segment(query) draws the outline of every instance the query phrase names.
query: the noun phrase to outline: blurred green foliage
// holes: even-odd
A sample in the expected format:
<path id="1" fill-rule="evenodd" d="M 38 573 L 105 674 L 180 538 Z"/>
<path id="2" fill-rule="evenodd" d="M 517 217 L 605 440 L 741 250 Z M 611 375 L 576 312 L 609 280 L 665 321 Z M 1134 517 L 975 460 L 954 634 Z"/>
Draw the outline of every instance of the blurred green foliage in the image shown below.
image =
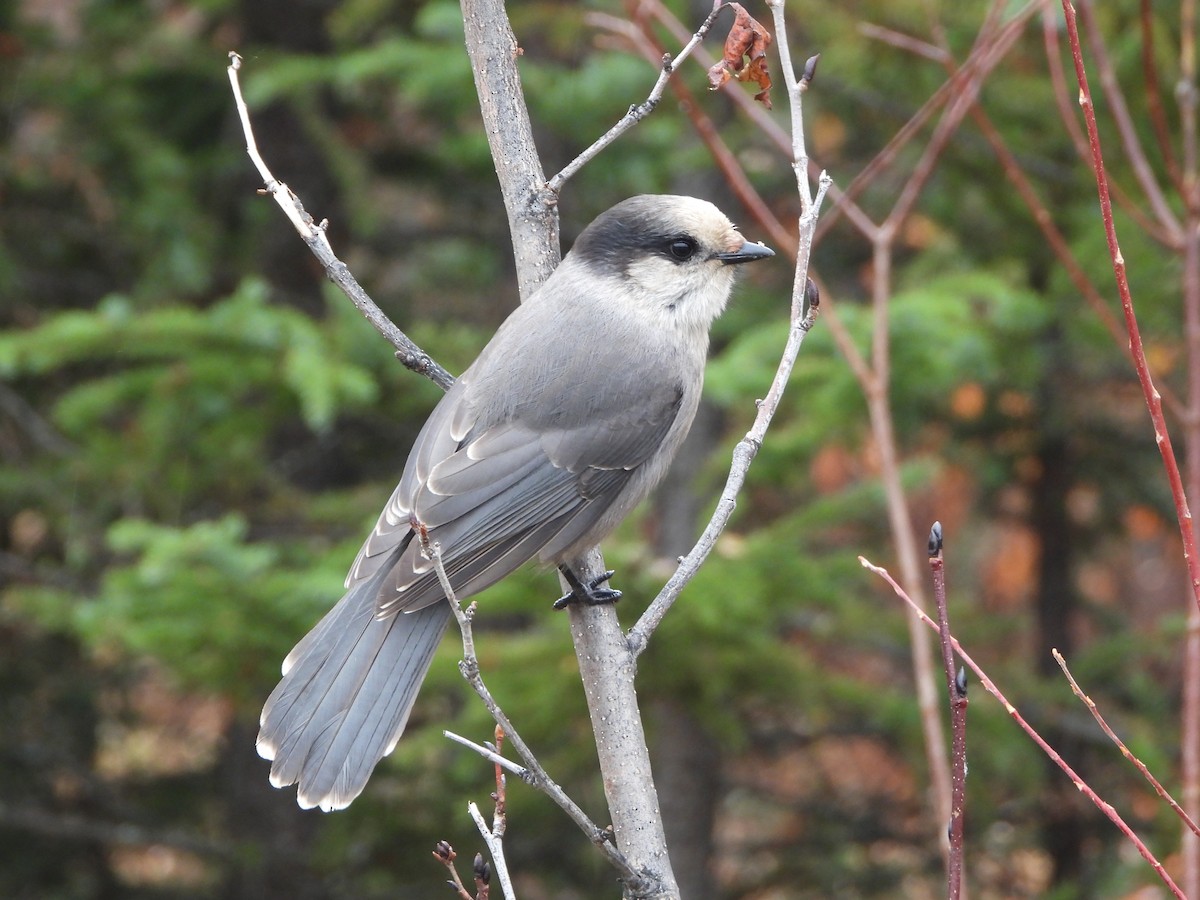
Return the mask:
<path id="1" fill-rule="evenodd" d="M 397 323 L 453 372 L 461 371 L 517 299 L 504 219 L 454 2 L 126 3 L 0 9 L 0 298 L 0 720 L 0 895 L 18 898 L 432 896 L 443 874 L 427 853 L 439 838 L 475 848 L 462 803 L 487 800 L 492 772 L 442 739 L 441 728 L 486 738 L 492 725 L 458 678 L 454 640 L 443 646 L 406 736 L 348 813 L 317 817 L 271 789 L 252 747 L 257 713 L 289 648 L 338 596 L 343 572 L 393 484 L 437 390 L 411 374 L 321 274 L 273 205 L 257 195 L 225 79 L 225 51 L 237 47 L 262 153 L 319 218 L 328 216 L 334 245 Z M 945 152 L 899 245 L 889 315 L 893 411 L 918 532 L 937 516 L 946 521 L 956 631 L 1008 692 L 1166 856 L 1177 827 L 1128 775 L 1066 691 L 1036 675 L 1038 550 L 1048 533 L 1035 501 L 1051 491 L 1068 505 L 1074 669 L 1140 754 L 1166 777 L 1175 763 L 1182 598 L 1168 502 L 1149 429 L 1123 354 L 1086 310 L 976 131 L 965 126 Z M 821 321 L 807 340 L 779 415 L 753 467 L 733 525 L 641 659 L 642 708 L 677 704 L 719 750 L 714 769 L 683 773 L 717 801 L 715 896 L 896 896 L 896 885 L 938 885 L 939 856 L 924 797 L 927 777 L 902 613 L 856 558 L 892 559 L 874 441 L 859 385 Z M 972 688 L 969 867 L 982 897 L 1049 892 L 1045 866 L 1064 865 L 1054 897 L 1113 896 L 1151 880 L 1097 815 L 1077 808 L 1081 858 L 1053 858 L 1048 837 L 1062 784 L 1000 708 Z M 862 21 L 927 37 L 928 3 L 790 4 L 795 53 L 822 52 L 818 80 L 806 100 L 812 154 L 844 187 L 946 77 L 941 67 L 861 34 Z M 482 597 L 478 641 L 486 678 L 546 765 L 599 820 L 604 806 L 565 618 L 550 614 L 555 579 L 530 567 Z M 547 172 L 566 163 L 648 92 L 655 70 L 596 30 L 587 12 L 624 15 L 621 4 L 513 1 L 526 90 Z M 983 103 L 1041 191 L 1086 271 L 1107 271 L 1089 174 L 1076 164 L 1053 101 L 1035 28 L 984 85 Z M 748 427 L 784 344 L 790 271 L 782 264 L 747 281 L 717 328 L 705 394 L 724 424 L 692 488 L 710 510 L 734 441 Z M 561 203 L 565 244 L 598 212 L 631 193 L 674 190 L 711 196 L 757 237 L 674 102 L 669 102 L 568 184 Z M 528 897 L 612 896 L 613 875 L 549 803 L 514 783 L 509 794 L 509 859 Z M 1124 217 L 1122 245 L 1163 382 L 1180 390 L 1182 345 L 1174 261 Z M 690 66 L 679 72 L 784 222 L 799 214 L 788 165 Z M 841 222 L 815 250 L 835 313 L 864 354 L 871 344 L 870 246 Z M 664 580 L 657 512 L 641 510 L 605 548 L 619 575 L 628 625 Z M 1138 81 L 1134 3 L 1098 10 L 1121 76 Z M 865 209 L 883 215 L 925 143 L 918 139 L 862 195 Z M 968 53 L 981 11 L 963 3 L 938 9 L 952 53 Z M 1068 480 L 1041 480 L 1060 452 Z M 142 837 L 108 841 L 118 823 Z M 704 12 L 670 4 L 689 23 Z"/>

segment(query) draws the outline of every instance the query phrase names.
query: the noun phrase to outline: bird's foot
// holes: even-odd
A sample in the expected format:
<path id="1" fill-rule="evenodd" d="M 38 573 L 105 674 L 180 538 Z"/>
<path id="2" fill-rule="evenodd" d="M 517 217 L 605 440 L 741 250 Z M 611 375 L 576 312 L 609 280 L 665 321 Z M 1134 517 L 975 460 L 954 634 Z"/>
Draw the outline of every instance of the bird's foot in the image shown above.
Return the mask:
<path id="1" fill-rule="evenodd" d="M 559 569 L 570 587 L 571 591 L 553 603 L 554 609 L 563 610 L 573 603 L 581 603 L 588 606 L 594 606 L 615 603 L 622 595 L 622 591 L 611 588 L 600 587 L 615 574 L 613 570 L 609 570 L 587 583 L 582 582 L 574 572 L 567 565 L 560 565 Z"/>

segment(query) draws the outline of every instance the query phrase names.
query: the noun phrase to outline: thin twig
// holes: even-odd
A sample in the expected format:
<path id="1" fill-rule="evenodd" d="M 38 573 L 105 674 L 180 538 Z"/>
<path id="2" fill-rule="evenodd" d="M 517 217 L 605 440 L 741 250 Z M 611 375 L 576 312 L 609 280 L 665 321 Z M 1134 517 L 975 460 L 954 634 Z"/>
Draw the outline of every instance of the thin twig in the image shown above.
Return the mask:
<path id="1" fill-rule="evenodd" d="M 448 730 L 443 730 L 443 736 L 477 753 L 485 759 L 511 772 L 524 782 L 538 788 L 538 780 L 536 775 L 529 769 L 503 756 L 491 747 L 478 743 Z"/>
<path id="2" fill-rule="evenodd" d="M 1184 183 L 1183 175 L 1172 147 L 1170 132 L 1162 102 L 1161 86 L 1154 49 L 1152 6 L 1151 0 L 1141 0 L 1139 14 L 1142 43 L 1142 64 L 1147 111 L 1152 125 L 1159 151 L 1170 179 L 1176 190 L 1190 205 L 1192 200 Z"/>
<path id="3" fill-rule="evenodd" d="M 666 54 L 662 57 L 660 73 L 646 100 L 639 104 L 631 105 L 625 115 L 604 134 L 548 181 L 546 186 L 556 195 L 561 192 L 563 185 L 585 165 L 623 134 L 648 116 L 660 102 L 668 81 L 680 63 L 687 59 L 706 36 L 717 16 L 726 6 L 718 2 L 695 33 L 674 58 Z"/>
<path id="4" fill-rule="evenodd" d="M 1161 396 L 1154 386 L 1147 364 L 1127 276 L 1125 263 L 1118 242 L 1094 109 L 1083 61 L 1074 9 L 1068 0 L 1063 0 L 1069 39 L 1080 93 L 1079 98 L 1084 114 L 1106 238 L 1127 328 L 1136 371 L 1155 431 L 1155 436 L 1169 481 L 1175 505 L 1191 587 L 1196 604 L 1200 608 L 1200 568 L 1192 518 L 1176 458 L 1162 412 Z"/>
<path id="5" fill-rule="evenodd" d="M 866 37 L 907 51 L 913 54 L 935 62 L 944 63 L 948 57 L 948 52 L 944 48 L 899 32 L 893 29 L 869 23 L 859 23 L 858 28 L 859 33 Z"/>
<path id="6" fill-rule="evenodd" d="M 445 391 L 453 384 L 455 378 L 413 342 L 383 313 L 354 277 L 346 265 L 335 255 L 326 235 L 325 222 L 315 223 L 312 216 L 306 211 L 298 196 L 283 182 L 274 177 L 258 150 L 248 110 L 240 86 L 238 73 L 242 63 L 241 55 L 230 51 L 227 71 L 246 141 L 247 152 L 264 182 L 264 192 L 273 198 L 321 264 L 330 280 L 339 287 L 376 330 L 395 348 L 397 358 L 409 369 L 428 378 Z"/>
<path id="7" fill-rule="evenodd" d="M 429 540 L 427 529 L 420 525 L 417 531 L 422 550 L 433 564 L 440 584 L 461 631 L 464 657 L 459 666 L 461 673 L 483 702 L 496 723 L 501 726 L 517 753 L 527 766 L 528 776 L 522 775 L 522 779 L 551 798 L 602 852 L 632 889 L 637 889 L 647 881 L 647 874 L 636 869 L 608 838 L 608 832 L 598 827 L 549 775 L 499 706 L 484 682 L 474 648 L 472 621 L 474 604 L 463 610 L 446 573 L 439 544 Z M 497 756 L 475 745 L 470 745 L 495 764 Z M 461 743 L 470 744 L 463 739 L 455 737 Z"/>
<path id="8" fill-rule="evenodd" d="M 457 855 L 451 844 L 443 840 L 438 842 L 431 854 L 446 868 L 450 880 L 446 883 L 453 888 L 461 900 L 474 900 L 462 881 L 454 864 Z"/>
<path id="9" fill-rule="evenodd" d="M 1073 100 L 1072 93 L 1068 88 L 1060 52 L 1058 23 L 1048 3 L 1043 9 L 1043 36 L 1053 94 L 1059 110 L 1059 116 L 1067 130 L 1078 157 L 1091 167 L 1092 161 L 1086 137 L 1080 129 L 1072 107 Z M 1161 225 L 1145 213 L 1117 183 L 1110 185 L 1113 196 L 1124 211 L 1145 231 L 1165 246 L 1172 246 L 1171 238 Z"/>
<path id="10" fill-rule="evenodd" d="M 952 788 L 948 834 L 947 883 L 949 900 L 957 900 L 961 895 L 964 852 L 965 785 L 967 769 L 966 734 L 968 697 L 966 691 L 965 676 L 956 671 L 948 617 L 943 550 L 943 532 L 940 522 L 934 522 L 929 539 L 929 562 L 933 577 L 935 601 L 938 613 L 938 624 L 951 714 L 952 746 Z"/>
<path id="11" fill-rule="evenodd" d="M 1185 896 L 1150 850 L 1110 804 L 1099 797 L 1091 787 L 1041 736 L 1024 718 L 984 671 L 952 636 L 951 641 L 954 650 L 965 665 L 974 672 L 984 689 L 998 700 L 1008 714 L 1053 763 L 1065 773 L 1075 787 L 1089 799 L 1131 842 L 1175 897 L 1186 900 Z M 932 630 L 938 630 L 938 626 L 907 594 L 886 569 L 875 565 L 860 555 L 860 564 L 886 581 L 920 621 Z"/>
<path id="12" fill-rule="evenodd" d="M 792 315 L 788 338 L 775 375 L 765 398 L 758 402 L 758 411 L 750 431 L 735 447 L 727 480 L 713 515 L 694 547 L 681 561 L 675 572 L 627 635 L 629 650 L 635 658 L 644 651 L 651 636 L 684 588 L 696 574 L 731 518 L 748 470 L 764 439 L 768 427 L 777 409 L 801 346 L 816 317 L 819 297 L 816 286 L 807 276 L 816 221 L 832 179 L 822 172 L 815 197 L 807 181 L 807 168 L 803 134 L 802 95 L 809 83 L 796 78 L 786 39 L 783 0 L 768 0 L 774 16 L 775 41 L 786 82 L 792 118 L 794 160 L 806 162 L 795 166 L 803 211 L 799 224 L 799 236 L 792 296 Z"/>
<path id="13" fill-rule="evenodd" d="M 486 844 L 493 861 L 493 870 L 500 883 L 502 892 L 506 900 L 515 900 L 515 894 L 513 890 L 504 853 L 503 842 L 500 835 L 494 834 L 487 824 L 479 810 L 477 804 L 472 801 L 468 803 L 468 810 Z"/>
<path id="14" fill-rule="evenodd" d="M 1123 756 L 1133 764 L 1154 789 L 1157 794 L 1166 802 L 1190 831 L 1200 837 L 1200 827 L 1182 808 L 1165 788 L 1153 775 L 1145 764 L 1133 754 L 1122 740 L 1108 724 L 1095 703 L 1080 687 L 1070 671 L 1064 658 L 1057 649 L 1052 649 L 1052 655 L 1063 672 L 1076 696 L 1083 702 L 1102 730 L 1118 748 Z"/>
<path id="15" fill-rule="evenodd" d="M 1182 239 L 1182 225 L 1164 194 L 1152 167 L 1147 159 L 1135 124 L 1117 80 L 1116 73 L 1089 0 L 1081 0 L 1080 7 L 1092 55 L 1098 70 L 1101 85 L 1108 108 L 1119 135 L 1121 143 L 1134 175 L 1158 222 L 1169 236 L 1172 246 L 1178 246 Z M 1075 29 L 1075 36 L 1071 39 L 1073 57 L 1078 36 L 1074 7 L 1068 15 L 1068 35 Z"/>
<path id="16" fill-rule="evenodd" d="M 495 767 L 496 792 L 493 796 L 495 803 L 492 831 L 500 838 L 505 834 L 507 823 L 507 810 L 506 777 L 503 771 L 504 767 L 501 762 L 497 761 Z M 504 735 L 504 729 L 497 723 L 494 730 L 494 745 L 498 756 L 503 760 L 502 754 Z"/>

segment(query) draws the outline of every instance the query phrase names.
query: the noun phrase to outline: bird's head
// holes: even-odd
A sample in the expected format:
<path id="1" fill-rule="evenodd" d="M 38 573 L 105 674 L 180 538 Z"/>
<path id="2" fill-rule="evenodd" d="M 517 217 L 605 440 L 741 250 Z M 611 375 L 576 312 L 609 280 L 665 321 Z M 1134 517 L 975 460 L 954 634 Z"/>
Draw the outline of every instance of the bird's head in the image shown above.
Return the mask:
<path id="1" fill-rule="evenodd" d="M 623 201 L 599 216 L 580 234 L 569 257 L 648 314 L 683 327 L 708 328 L 727 303 L 738 264 L 772 257 L 774 252 L 762 245 L 746 241 L 727 217 L 710 202 L 690 197 L 670 195 L 640 195 Z"/>

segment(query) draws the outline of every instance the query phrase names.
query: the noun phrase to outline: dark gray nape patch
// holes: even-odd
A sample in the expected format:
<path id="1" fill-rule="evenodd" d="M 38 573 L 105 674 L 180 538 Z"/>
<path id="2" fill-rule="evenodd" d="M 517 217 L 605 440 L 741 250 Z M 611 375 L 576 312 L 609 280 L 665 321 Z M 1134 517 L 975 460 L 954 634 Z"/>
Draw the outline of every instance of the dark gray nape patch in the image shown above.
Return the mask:
<path id="1" fill-rule="evenodd" d="M 581 233 L 571 250 L 571 255 L 603 274 L 625 274 L 632 262 L 650 255 L 658 255 L 676 262 L 681 262 L 671 255 L 670 244 L 677 239 L 695 239 L 663 216 L 663 210 L 646 197 L 635 197 L 621 203 L 601 215 Z"/>

